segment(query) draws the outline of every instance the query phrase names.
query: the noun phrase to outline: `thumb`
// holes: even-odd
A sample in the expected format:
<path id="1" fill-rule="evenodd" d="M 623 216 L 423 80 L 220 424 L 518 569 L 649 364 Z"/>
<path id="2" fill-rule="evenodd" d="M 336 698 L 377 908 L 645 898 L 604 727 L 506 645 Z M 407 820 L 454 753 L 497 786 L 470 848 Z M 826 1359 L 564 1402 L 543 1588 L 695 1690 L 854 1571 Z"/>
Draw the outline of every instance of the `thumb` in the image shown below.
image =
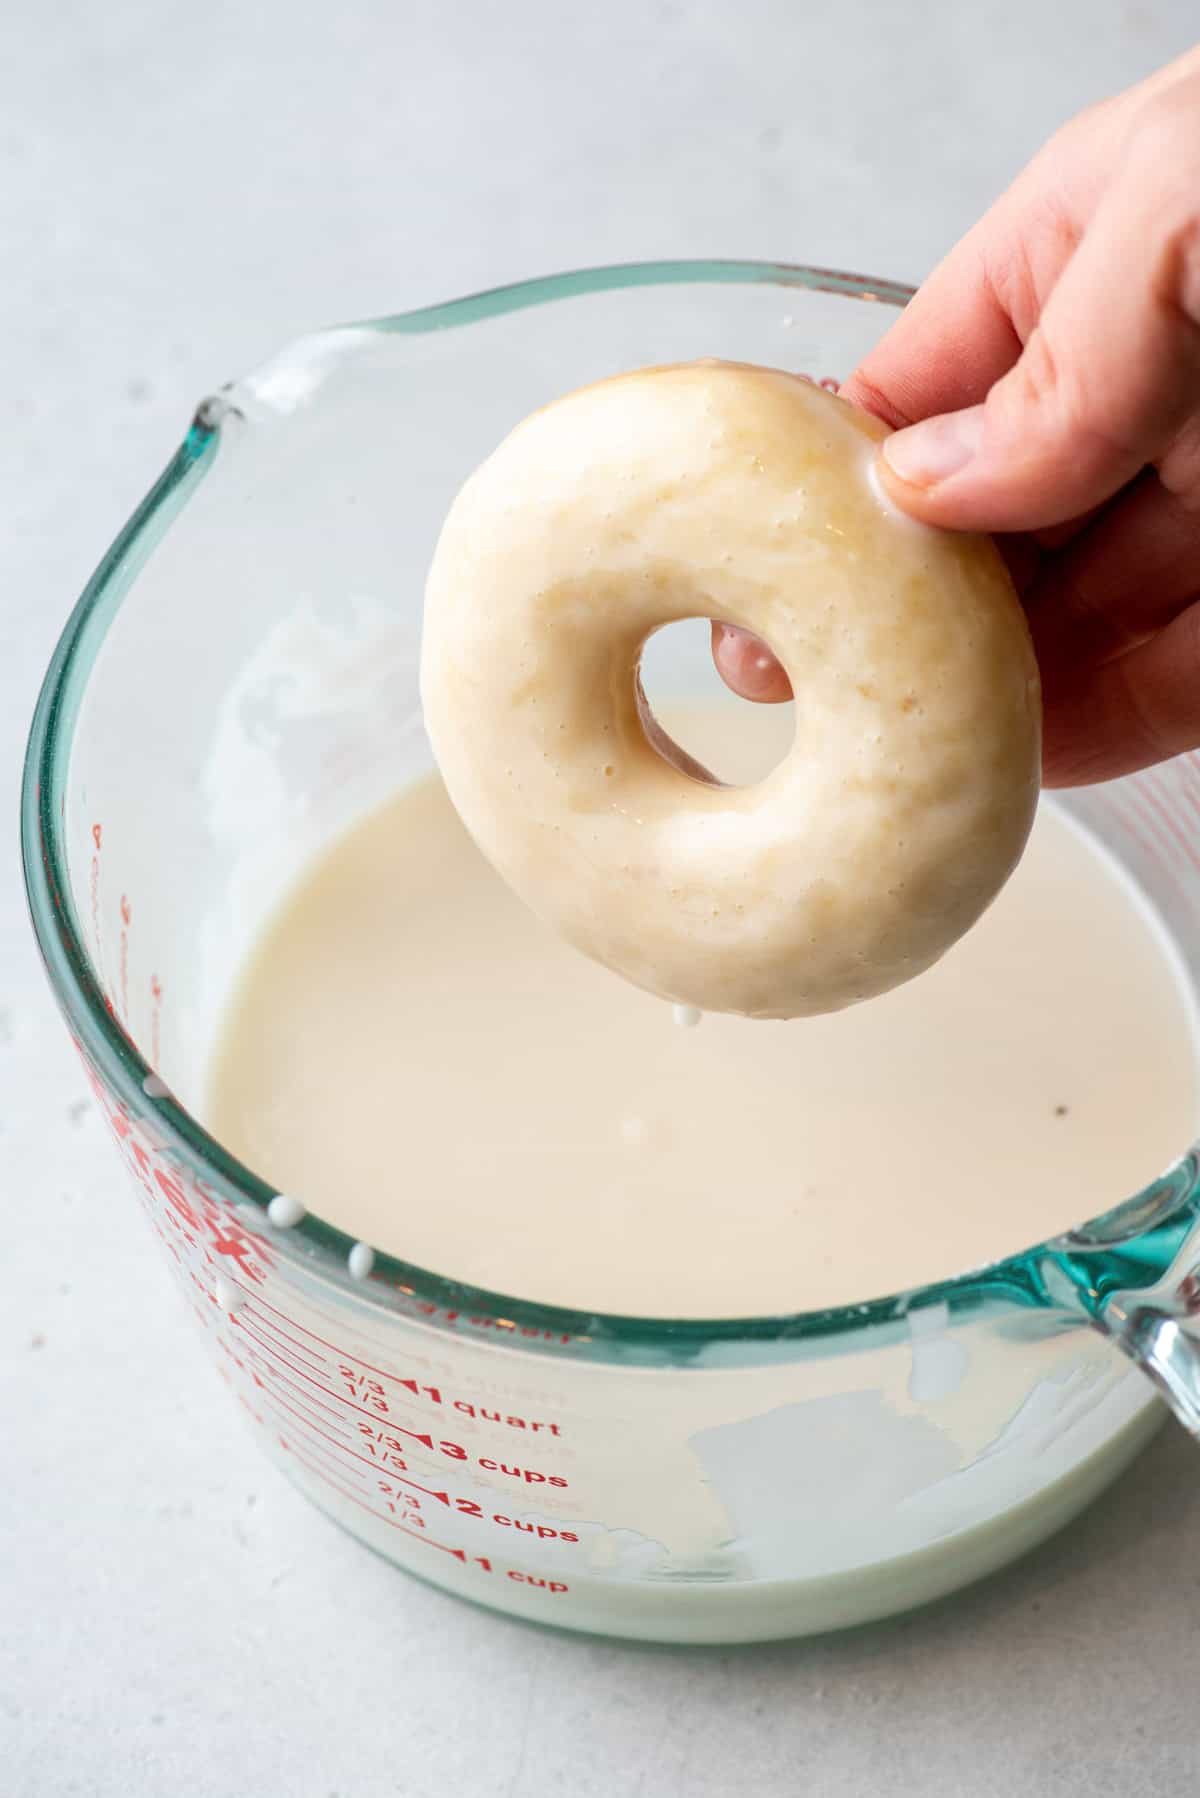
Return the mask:
<path id="1" fill-rule="evenodd" d="M 1104 502 L 1163 452 L 1200 401 L 1200 167 L 1190 177 L 1191 191 L 1180 194 L 1174 174 L 1164 197 L 1161 171 L 1151 186 L 1142 163 L 1139 181 L 1127 177 L 1111 191 L 1055 287 L 1016 364 L 991 389 L 984 403 L 922 421 L 887 438 L 881 454 L 882 481 L 901 508 L 925 522 L 951 528 L 996 531 L 1029 531 L 1062 523 Z"/>

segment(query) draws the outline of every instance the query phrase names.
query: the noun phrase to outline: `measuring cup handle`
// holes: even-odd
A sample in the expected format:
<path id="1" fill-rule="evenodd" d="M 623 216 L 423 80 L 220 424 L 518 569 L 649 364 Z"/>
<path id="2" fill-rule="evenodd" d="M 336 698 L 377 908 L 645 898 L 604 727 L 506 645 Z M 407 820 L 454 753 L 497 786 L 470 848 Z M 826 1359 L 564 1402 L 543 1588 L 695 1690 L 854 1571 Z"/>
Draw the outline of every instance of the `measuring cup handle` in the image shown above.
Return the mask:
<path id="1" fill-rule="evenodd" d="M 1180 1422 L 1194 1435 L 1200 1438 L 1200 1221 L 1188 1231 L 1166 1271 L 1150 1286 L 1112 1291 L 1092 1311 L 1092 1320 L 1137 1364 L 1158 1389 Z"/>

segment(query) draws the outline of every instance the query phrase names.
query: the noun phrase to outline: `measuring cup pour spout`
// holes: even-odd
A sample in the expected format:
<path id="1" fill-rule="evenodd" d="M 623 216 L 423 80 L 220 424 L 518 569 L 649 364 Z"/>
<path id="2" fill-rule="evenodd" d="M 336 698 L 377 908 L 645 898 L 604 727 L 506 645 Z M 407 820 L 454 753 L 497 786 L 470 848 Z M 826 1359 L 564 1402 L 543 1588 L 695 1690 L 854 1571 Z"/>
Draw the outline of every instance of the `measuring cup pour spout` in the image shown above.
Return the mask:
<path id="1" fill-rule="evenodd" d="M 1140 1196 L 1051 1246 L 1058 1269 L 1066 1272 L 1072 1288 L 1071 1302 L 1140 1367 L 1160 1392 L 1175 1415 L 1190 1433 L 1200 1438 L 1200 1155 L 1194 1149 Z M 1050 1268 L 1042 1270 L 1050 1287 Z"/>

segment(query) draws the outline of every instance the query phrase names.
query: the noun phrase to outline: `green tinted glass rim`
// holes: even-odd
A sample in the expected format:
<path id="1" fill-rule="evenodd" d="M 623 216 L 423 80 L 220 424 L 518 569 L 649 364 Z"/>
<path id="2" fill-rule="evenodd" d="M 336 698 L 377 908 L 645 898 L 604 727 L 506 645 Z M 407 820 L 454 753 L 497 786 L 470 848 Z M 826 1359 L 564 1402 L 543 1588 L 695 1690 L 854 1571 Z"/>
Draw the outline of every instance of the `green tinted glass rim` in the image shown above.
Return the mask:
<path id="1" fill-rule="evenodd" d="M 1150 1282 L 1168 1267 L 1198 1206 L 1200 1163 L 1190 1151 L 1158 1181 L 1094 1224 L 947 1281 L 825 1310 L 720 1319 L 661 1318 L 575 1311 L 464 1283 L 376 1250 L 372 1280 L 350 1283 L 346 1261 L 357 1240 L 309 1213 L 287 1232 L 270 1231 L 276 1261 L 348 1285 L 363 1305 L 434 1307 L 435 1312 L 569 1340 L 574 1350 L 597 1360 L 687 1365 L 717 1348 L 722 1364 L 736 1363 L 740 1345 L 753 1360 L 777 1345 L 788 1354 L 836 1351 L 865 1329 L 902 1326 L 910 1311 L 941 1303 L 956 1314 L 1002 1305 L 1100 1315 L 1108 1292 Z M 135 1118 L 152 1115 L 166 1154 L 201 1175 L 226 1201 L 264 1213 L 276 1191 L 230 1153 L 171 1095 L 148 1098 L 143 1084 L 154 1072 L 111 1014 L 90 962 L 71 897 L 64 832 L 65 797 L 76 719 L 97 655 L 133 581 L 220 453 L 222 400 L 203 402 L 184 442 L 98 566 L 65 626 L 44 678 L 29 737 L 22 790 L 22 848 L 32 923 L 51 984 L 72 1033 L 102 1080 Z M 904 284 L 809 266 L 768 262 L 704 260 L 604 266 L 535 279 L 352 327 L 370 332 L 414 336 L 457 328 L 551 302 L 624 289 L 673 285 L 749 285 L 798 289 L 901 307 L 914 291 Z M 345 326 L 319 334 L 333 339 L 345 334 Z"/>

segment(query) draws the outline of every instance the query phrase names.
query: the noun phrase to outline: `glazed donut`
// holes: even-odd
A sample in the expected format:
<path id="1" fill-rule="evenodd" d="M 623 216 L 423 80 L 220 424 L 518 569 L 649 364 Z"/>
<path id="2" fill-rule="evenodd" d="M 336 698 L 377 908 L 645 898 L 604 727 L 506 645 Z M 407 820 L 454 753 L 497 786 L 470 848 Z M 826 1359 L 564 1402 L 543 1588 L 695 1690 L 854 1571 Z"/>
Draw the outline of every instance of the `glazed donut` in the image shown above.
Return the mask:
<path id="1" fill-rule="evenodd" d="M 1001 558 L 987 539 L 930 530 L 893 509 L 876 483 L 873 460 L 887 427 L 801 377 L 741 364 L 702 362 L 624 374 L 566 396 L 521 423 L 464 485 L 446 518 L 428 578 L 422 658 L 424 720 L 449 794 L 478 845 L 516 892 L 579 949 L 656 995 L 706 1010 L 778 1018 L 832 1011 L 896 986 L 934 963 L 975 921 L 1015 867 L 1032 823 L 1039 787 L 1041 694 L 1028 628 Z M 673 747 L 648 714 L 637 673 L 643 643 L 662 625 L 699 616 L 740 626 L 762 638 L 783 665 L 795 695 L 795 738 L 783 762 L 750 787 L 722 786 Z"/>

